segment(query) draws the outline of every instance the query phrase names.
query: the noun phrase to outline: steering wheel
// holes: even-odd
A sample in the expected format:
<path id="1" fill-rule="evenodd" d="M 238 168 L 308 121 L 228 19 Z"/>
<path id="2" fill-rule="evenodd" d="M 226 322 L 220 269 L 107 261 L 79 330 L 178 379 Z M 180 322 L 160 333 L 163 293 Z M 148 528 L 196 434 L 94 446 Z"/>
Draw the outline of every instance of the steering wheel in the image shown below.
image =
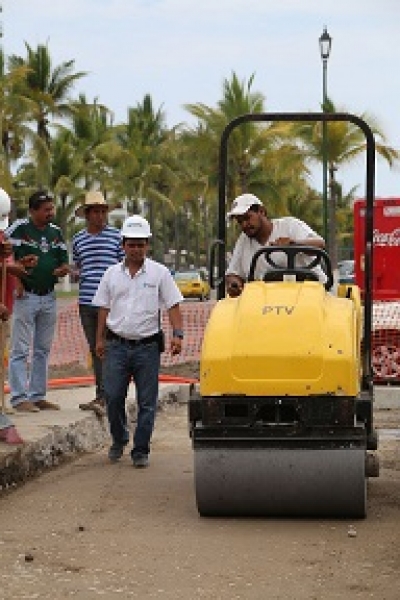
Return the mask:
<path id="1" fill-rule="evenodd" d="M 270 246 L 259 249 L 254 255 L 252 259 L 249 272 L 248 281 L 254 281 L 255 267 L 260 256 L 264 256 L 267 263 L 272 269 L 265 272 L 263 279 L 265 281 L 283 281 L 285 275 L 292 275 L 296 277 L 296 281 L 302 281 L 306 280 L 315 281 L 319 281 L 318 275 L 312 270 L 319 264 L 326 275 L 327 279 L 324 286 L 327 291 L 332 287 L 334 282 L 331 263 L 329 256 L 323 249 L 307 246 L 299 246 L 291 245 L 289 246 Z M 306 266 L 302 267 L 296 266 L 295 261 L 296 257 L 301 254 L 306 255 L 311 257 L 310 261 Z M 283 267 L 278 265 L 274 259 L 274 254 L 286 254 L 287 264 Z"/>

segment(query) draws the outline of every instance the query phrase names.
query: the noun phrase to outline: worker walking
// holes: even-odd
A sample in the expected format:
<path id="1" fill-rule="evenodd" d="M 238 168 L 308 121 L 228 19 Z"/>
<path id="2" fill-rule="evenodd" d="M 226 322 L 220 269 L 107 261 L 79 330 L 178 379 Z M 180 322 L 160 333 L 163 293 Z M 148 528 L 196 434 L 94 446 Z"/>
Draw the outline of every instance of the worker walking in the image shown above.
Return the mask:
<path id="1" fill-rule="evenodd" d="M 121 230 L 122 242 L 125 257 L 122 262 L 106 269 L 93 300 L 94 304 L 99 307 L 96 351 L 99 358 L 104 359 L 103 370 L 103 380 L 112 444 L 109 450 L 109 460 L 116 461 L 122 457 L 124 448 L 129 441 L 125 403 L 131 377 L 135 383 L 138 413 L 131 454 L 134 467 L 147 467 L 149 463 L 150 443 L 155 421 L 158 395 L 160 360 L 160 353 L 163 349 L 163 339 L 160 323 L 160 312 L 163 307 L 167 310 L 173 333 L 170 351 L 174 354 L 180 354 L 183 336 L 180 306 L 183 298 L 167 267 L 147 257 L 151 233 L 149 223 L 139 215 L 126 218 Z"/>

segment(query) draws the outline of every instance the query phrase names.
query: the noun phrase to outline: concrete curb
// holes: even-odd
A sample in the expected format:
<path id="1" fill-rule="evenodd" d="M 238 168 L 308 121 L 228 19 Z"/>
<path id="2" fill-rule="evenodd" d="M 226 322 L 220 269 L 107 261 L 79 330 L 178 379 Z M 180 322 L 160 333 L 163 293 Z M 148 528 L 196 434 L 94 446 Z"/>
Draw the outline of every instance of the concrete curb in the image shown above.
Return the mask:
<path id="1" fill-rule="evenodd" d="M 374 404 L 377 409 L 396 409 L 400 408 L 400 390 L 399 386 L 374 386 Z"/>
<path id="2" fill-rule="evenodd" d="M 98 418 L 93 412 L 79 410 L 79 404 L 87 401 L 94 397 L 94 387 L 50 390 L 47 398 L 61 406 L 61 411 L 43 411 L 39 413 L 10 415 L 10 419 L 24 440 L 24 445 L 14 446 L 0 442 L 0 493 L 17 486 L 47 470 L 51 469 L 71 460 L 79 454 L 98 451 L 109 442 L 108 422 L 106 418 Z M 159 411 L 167 404 L 183 403 L 188 401 L 191 390 L 190 384 L 173 384 L 160 384 L 159 397 Z M 133 385 L 128 394 L 127 410 L 129 420 L 133 430 L 136 417 L 136 405 Z"/>
<path id="3" fill-rule="evenodd" d="M 107 419 L 96 417 L 93 412 L 79 410 L 79 403 L 92 400 L 95 390 L 93 386 L 75 388 L 50 390 L 47 397 L 50 401 L 59 403 L 61 411 L 43 411 L 39 413 L 10 415 L 10 419 L 26 443 L 20 446 L 13 446 L 0 442 L 0 493 L 17 486 L 47 470 L 69 461 L 80 454 L 98 451 L 110 442 Z M 159 397 L 159 411 L 170 405 L 186 403 L 197 386 L 193 384 L 164 383 L 160 384 Z M 379 387 L 375 386 L 375 409 L 391 410 L 400 408 L 400 387 Z M 133 430 L 136 419 L 136 406 L 134 389 L 132 385 L 128 394 L 127 410 L 129 422 Z"/>

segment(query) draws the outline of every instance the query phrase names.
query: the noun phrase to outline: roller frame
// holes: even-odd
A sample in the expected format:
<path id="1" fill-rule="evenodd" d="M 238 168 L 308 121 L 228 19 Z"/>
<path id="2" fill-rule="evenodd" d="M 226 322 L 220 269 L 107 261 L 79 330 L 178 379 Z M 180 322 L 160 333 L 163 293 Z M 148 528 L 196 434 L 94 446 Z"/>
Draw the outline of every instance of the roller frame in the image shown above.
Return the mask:
<path id="1" fill-rule="evenodd" d="M 314 516 L 363 518 L 366 513 L 366 496 L 368 431 L 365 423 L 357 420 L 357 399 L 328 397 L 316 398 L 209 397 L 197 397 L 191 398 L 189 416 L 195 460 L 196 503 L 201 516 Z M 292 422 L 280 422 L 280 417 L 291 415 Z M 316 413 L 312 406 L 321 406 L 322 412 Z M 272 419 L 265 422 L 266 414 Z"/>

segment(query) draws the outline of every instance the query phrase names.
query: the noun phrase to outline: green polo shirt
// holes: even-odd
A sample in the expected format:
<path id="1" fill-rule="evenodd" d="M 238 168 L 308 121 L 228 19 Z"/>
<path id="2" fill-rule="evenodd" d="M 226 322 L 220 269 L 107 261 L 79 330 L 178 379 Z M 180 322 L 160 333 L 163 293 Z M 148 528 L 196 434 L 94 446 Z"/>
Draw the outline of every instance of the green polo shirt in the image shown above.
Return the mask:
<path id="1" fill-rule="evenodd" d="M 39 229 L 33 224 L 32 220 L 27 218 L 15 221 L 6 231 L 5 234 L 12 242 L 15 260 L 18 260 L 27 255 L 34 255 L 38 256 L 38 264 L 33 268 L 27 269 L 28 275 L 22 278 L 22 282 L 25 288 L 37 291 L 43 291 L 52 290 L 59 279 L 52 274 L 56 268 L 68 263 L 68 255 L 65 243 L 60 228 L 52 223 L 48 224 L 44 229 Z"/>

